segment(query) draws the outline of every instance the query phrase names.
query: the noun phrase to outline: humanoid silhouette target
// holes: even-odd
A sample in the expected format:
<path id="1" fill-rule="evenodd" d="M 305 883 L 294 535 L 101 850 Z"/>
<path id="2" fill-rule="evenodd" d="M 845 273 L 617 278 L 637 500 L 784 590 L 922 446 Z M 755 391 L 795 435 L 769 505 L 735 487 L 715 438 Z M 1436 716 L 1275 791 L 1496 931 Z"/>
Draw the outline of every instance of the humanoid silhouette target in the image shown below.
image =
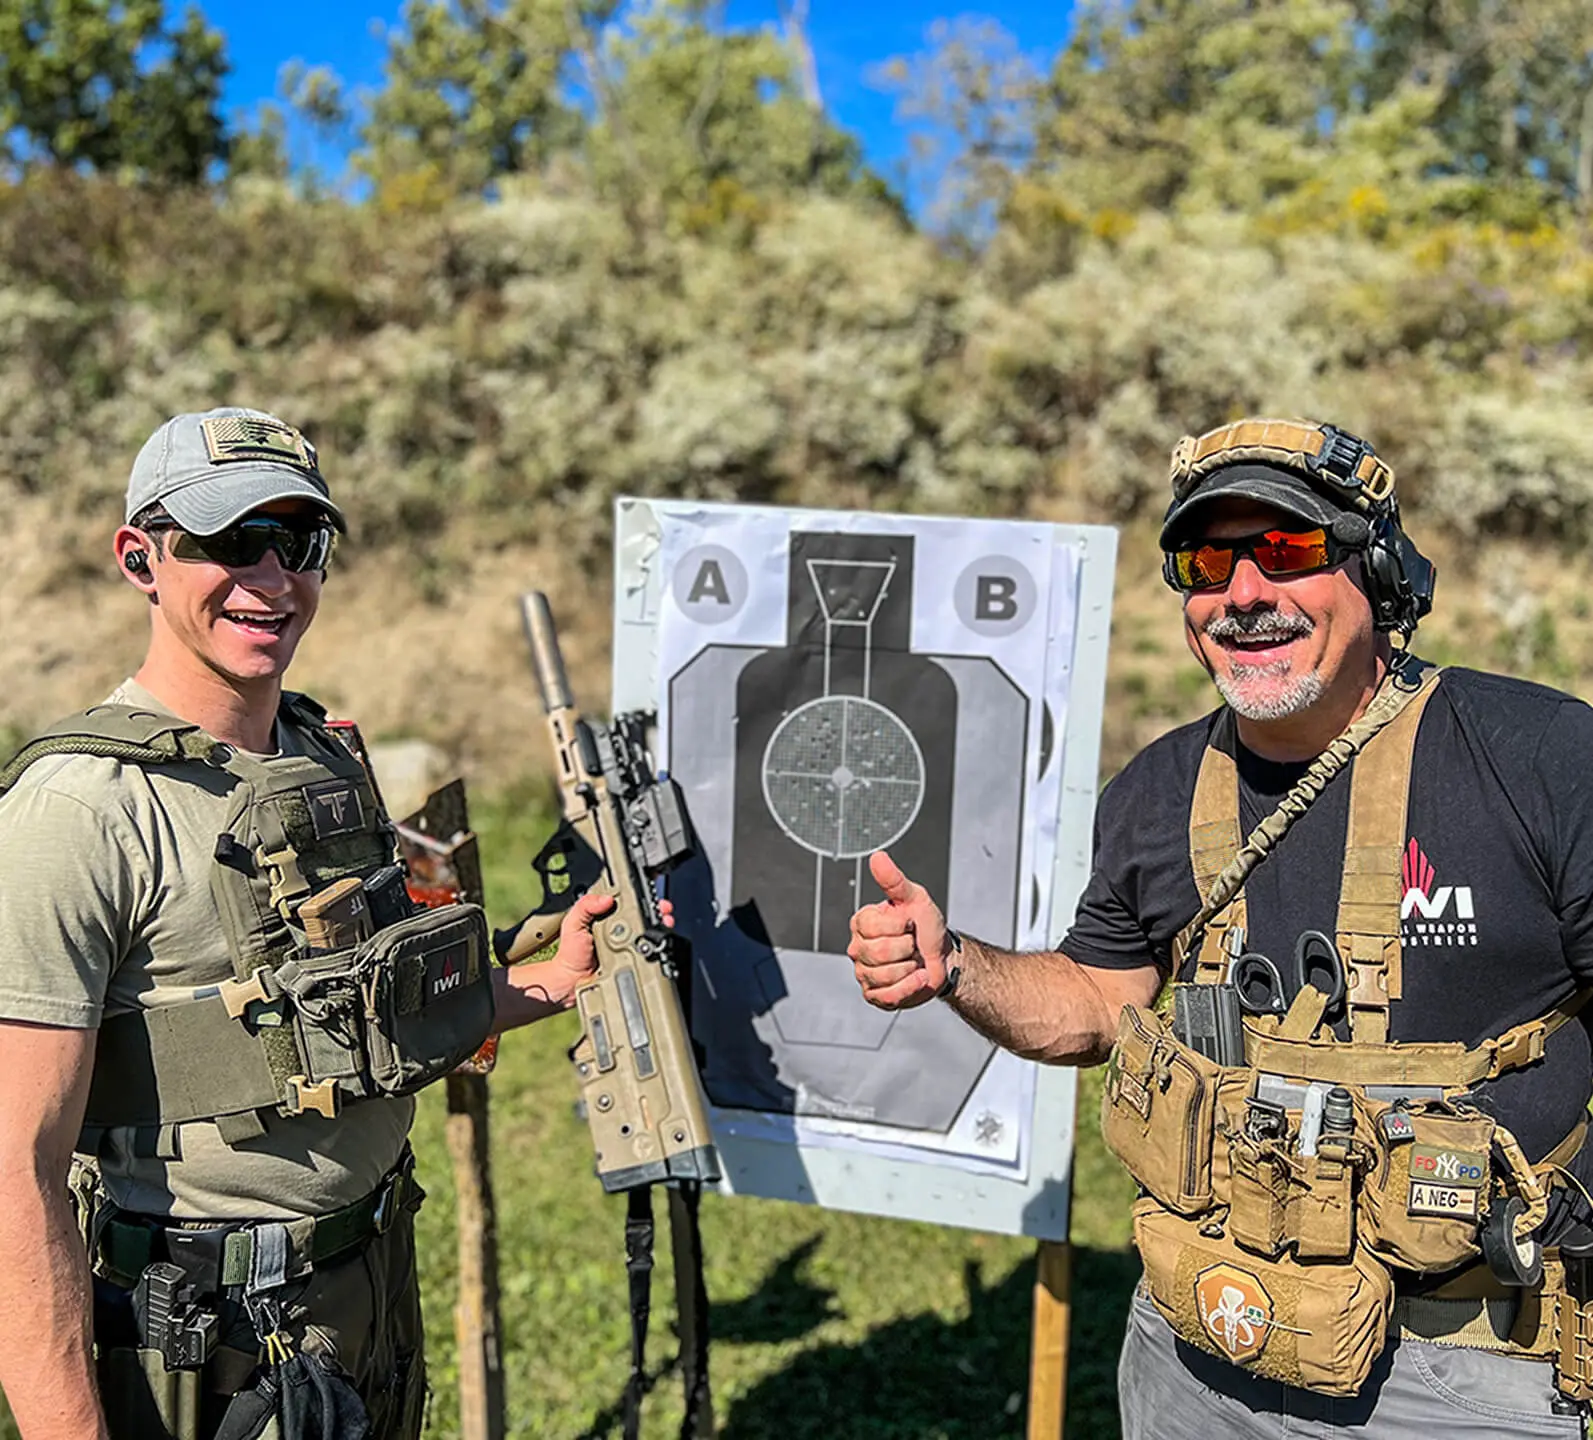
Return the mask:
<path id="1" fill-rule="evenodd" d="M 1078 567 L 1048 525 L 670 504 L 659 509 L 657 642 L 660 758 L 686 793 L 700 855 L 670 881 L 680 929 L 694 944 L 693 1030 L 704 1057 L 704 1082 L 715 1107 L 784 1119 L 842 1143 L 927 1148 L 974 1165 L 1021 1167 L 1033 1084 L 1031 1067 L 993 1048 L 942 1004 L 889 1015 L 863 1002 L 845 953 L 852 911 L 879 896 L 866 862 L 881 847 L 941 902 L 952 925 L 1007 948 L 1049 944 L 1060 781 L 1059 737 L 1065 723 Z"/>

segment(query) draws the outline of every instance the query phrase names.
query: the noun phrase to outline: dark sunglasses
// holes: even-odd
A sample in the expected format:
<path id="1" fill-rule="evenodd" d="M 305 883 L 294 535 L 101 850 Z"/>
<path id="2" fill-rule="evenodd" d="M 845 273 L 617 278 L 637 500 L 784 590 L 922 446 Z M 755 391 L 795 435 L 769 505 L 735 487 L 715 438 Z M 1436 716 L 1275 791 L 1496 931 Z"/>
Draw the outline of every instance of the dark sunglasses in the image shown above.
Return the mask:
<path id="1" fill-rule="evenodd" d="M 1340 542 L 1328 531 L 1320 527 L 1298 532 L 1275 529 L 1245 537 L 1199 541 L 1164 555 L 1164 577 L 1176 590 L 1193 591 L 1227 585 L 1240 558 L 1248 555 L 1265 575 L 1272 578 L 1285 578 L 1312 573 L 1341 563 L 1355 549 Z"/>
<path id="2" fill-rule="evenodd" d="M 261 563 L 268 551 L 275 551 L 285 571 L 300 573 L 326 569 L 334 547 L 335 531 L 329 523 L 317 521 L 294 522 L 273 517 L 258 516 L 247 518 L 212 535 L 200 536 L 173 525 L 150 526 L 150 532 L 171 534 L 170 553 L 177 559 L 212 563 L 231 568 L 247 568 Z"/>

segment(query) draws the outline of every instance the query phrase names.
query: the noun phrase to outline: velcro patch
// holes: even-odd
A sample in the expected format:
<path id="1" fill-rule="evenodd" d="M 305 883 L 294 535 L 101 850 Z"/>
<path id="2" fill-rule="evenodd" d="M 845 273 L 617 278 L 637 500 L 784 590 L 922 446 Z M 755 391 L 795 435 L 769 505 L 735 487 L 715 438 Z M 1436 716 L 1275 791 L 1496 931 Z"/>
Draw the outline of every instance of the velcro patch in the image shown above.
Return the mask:
<path id="1" fill-rule="evenodd" d="M 211 463 L 216 465 L 237 462 L 265 460 L 290 465 L 310 473 L 317 473 L 317 455 L 313 446 L 297 429 L 274 419 L 245 416 L 224 416 L 205 419 L 200 424 Z"/>
<path id="2" fill-rule="evenodd" d="M 304 787 L 303 794 L 316 838 L 320 841 L 363 831 L 365 823 L 362 801 L 357 787 L 349 781 L 333 780 Z"/>
<path id="3" fill-rule="evenodd" d="M 1252 1272 L 1222 1261 L 1201 1271 L 1195 1280 L 1195 1301 L 1202 1328 L 1215 1347 L 1235 1363 L 1242 1364 L 1258 1356 L 1267 1343 L 1273 1324 L 1274 1302 L 1260 1278 Z"/>
<path id="4" fill-rule="evenodd" d="M 1149 1090 L 1139 1079 L 1120 1069 L 1115 1078 L 1112 1094 L 1114 1100 L 1121 1099 L 1131 1106 L 1143 1118 L 1148 1118 L 1151 1105 L 1151 1098 Z"/>
<path id="5" fill-rule="evenodd" d="M 424 1004 L 432 1004 L 462 989 L 473 977 L 471 965 L 471 947 L 468 941 L 461 941 L 426 955 L 426 975 Z"/>
<path id="6" fill-rule="evenodd" d="M 1419 1181 L 1411 1181 L 1407 1210 L 1410 1215 L 1427 1215 L 1476 1219 L 1479 1214 L 1479 1190 L 1451 1184 L 1436 1184 Z"/>
<path id="7" fill-rule="evenodd" d="M 1417 1144 L 1412 1147 L 1409 1166 L 1412 1181 L 1432 1182 L 1455 1187 L 1477 1189 L 1484 1185 L 1488 1177 L 1487 1158 L 1484 1153 Z"/>

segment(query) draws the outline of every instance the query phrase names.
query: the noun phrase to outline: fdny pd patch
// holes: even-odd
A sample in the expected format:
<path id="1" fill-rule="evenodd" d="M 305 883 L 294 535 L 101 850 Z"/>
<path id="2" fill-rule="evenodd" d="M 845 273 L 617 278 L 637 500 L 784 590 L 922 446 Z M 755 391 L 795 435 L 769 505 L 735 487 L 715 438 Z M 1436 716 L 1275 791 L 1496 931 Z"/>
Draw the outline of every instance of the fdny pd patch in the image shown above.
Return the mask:
<path id="1" fill-rule="evenodd" d="M 296 429 L 275 419 L 246 416 L 224 416 L 205 419 L 201 423 L 210 463 L 219 465 L 236 462 L 266 460 L 290 465 L 310 473 L 317 473 L 317 454 L 312 444 Z"/>
<path id="2" fill-rule="evenodd" d="M 1484 1153 L 1426 1145 L 1413 1145 L 1409 1165 L 1411 1181 L 1407 1204 L 1407 1214 L 1477 1219 L 1480 1213 L 1480 1195 L 1488 1177 L 1487 1157 Z"/>
<path id="3" fill-rule="evenodd" d="M 1483 1186 L 1487 1178 L 1487 1157 L 1482 1153 L 1418 1144 L 1413 1147 L 1408 1168 L 1413 1180 L 1434 1181 L 1457 1187 L 1477 1189 Z"/>
<path id="4" fill-rule="evenodd" d="M 1202 1328 L 1218 1349 L 1236 1363 L 1243 1363 L 1258 1356 L 1269 1338 L 1274 1312 L 1272 1297 L 1257 1276 L 1237 1266 L 1222 1261 L 1203 1270 L 1195 1278 L 1195 1300 Z"/>
<path id="5" fill-rule="evenodd" d="M 305 787 L 302 791 L 316 838 L 321 841 L 365 830 L 365 818 L 359 790 L 349 781 L 332 780 Z"/>

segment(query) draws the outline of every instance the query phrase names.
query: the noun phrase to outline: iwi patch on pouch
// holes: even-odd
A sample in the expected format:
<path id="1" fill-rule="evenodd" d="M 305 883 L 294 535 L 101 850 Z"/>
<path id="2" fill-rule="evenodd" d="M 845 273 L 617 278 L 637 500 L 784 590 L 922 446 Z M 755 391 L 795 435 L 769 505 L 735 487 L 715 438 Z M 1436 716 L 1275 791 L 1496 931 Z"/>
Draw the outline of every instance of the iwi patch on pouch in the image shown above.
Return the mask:
<path id="1" fill-rule="evenodd" d="M 475 977 L 472 963 L 472 947 L 468 941 L 461 941 L 426 954 L 425 1004 L 434 1003 L 465 987 Z"/>
<path id="2" fill-rule="evenodd" d="M 1479 1217 L 1479 1202 L 1480 1192 L 1479 1188 L 1412 1180 L 1406 1212 L 1414 1216 L 1424 1215 L 1475 1219 Z"/>
<path id="3" fill-rule="evenodd" d="M 317 454 L 312 444 L 296 429 L 276 419 L 245 416 L 209 417 L 200 423 L 211 464 L 266 460 L 287 464 L 312 473 L 317 471 Z"/>
<path id="4" fill-rule="evenodd" d="M 331 780 L 304 787 L 303 794 L 316 839 L 325 840 L 362 831 L 365 827 L 365 815 L 359 790 L 352 782 L 341 780 Z"/>

